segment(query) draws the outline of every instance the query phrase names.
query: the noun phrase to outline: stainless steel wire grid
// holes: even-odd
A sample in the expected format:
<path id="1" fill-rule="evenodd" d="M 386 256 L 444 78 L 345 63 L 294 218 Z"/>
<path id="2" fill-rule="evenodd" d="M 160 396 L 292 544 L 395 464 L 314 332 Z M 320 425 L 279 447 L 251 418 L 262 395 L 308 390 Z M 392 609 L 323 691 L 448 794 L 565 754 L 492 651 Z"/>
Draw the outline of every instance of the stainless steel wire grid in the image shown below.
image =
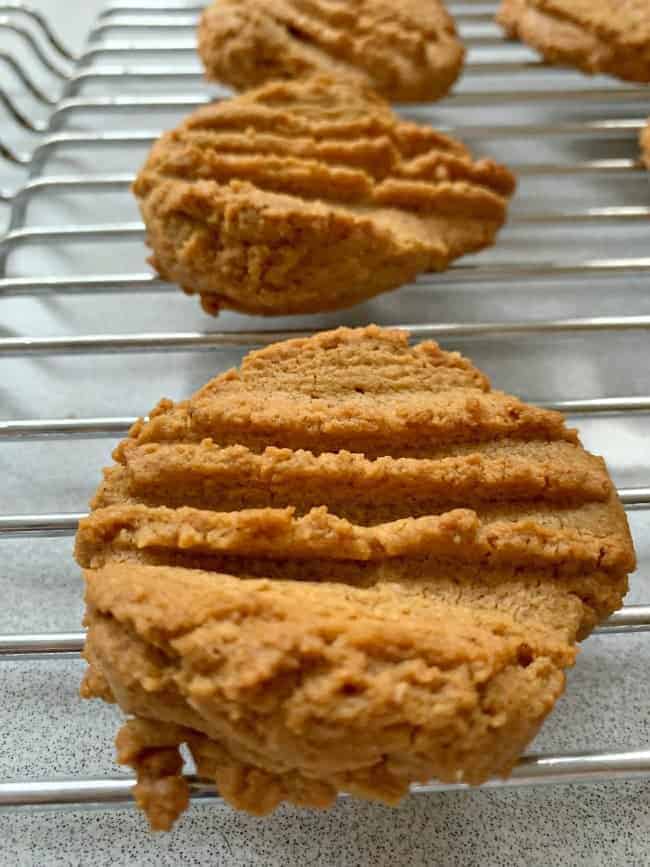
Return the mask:
<path id="1" fill-rule="evenodd" d="M 109 750 L 116 714 L 70 700 L 79 677 L 81 589 L 70 554 L 70 540 L 114 439 L 163 394 L 182 397 L 253 347 L 342 323 L 406 325 L 417 338 L 433 337 L 468 354 L 499 386 L 574 417 L 587 447 L 606 456 L 629 515 L 640 561 L 627 606 L 603 624 L 586 644 L 568 693 L 538 741 L 543 750 L 522 758 L 510 779 L 486 784 L 495 787 L 650 777 L 645 672 L 650 661 L 650 607 L 643 579 L 650 571 L 650 203 L 650 187 L 638 158 L 637 136 L 646 118 L 649 89 L 544 66 L 525 46 L 505 42 L 493 21 L 494 3 L 451 3 L 469 52 L 467 71 L 455 94 L 439 104 L 403 107 L 403 114 L 448 130 L 514 168 L 521 181 L 509 223 L 494 249 L 342 314 L 266 320 L 226 313 L 214 322 L 144 267 L 143 229 L 127 188 L 151 141 L 193 107 L 228 92 L 202 82 L 193 35 L 201 5 L 123 0 L 106 6 L 79 57 L 68 51 L 42 16 L 23 4 L 0 4 L 0 34 L 7 33 L 30 57 L 1 51 L 0 103 L 5 111 L 0 146 L 7 187 L 0 193 L 9 221 L 0 243 L 0 318 L 2 479 L 0 534 L 4 611 L 0 611 L 0 689 L 6 756 L 0 755 L 0 808 L 125 804 L 130 801 L 131 777 L 115 774 L 105 752 L 96 760 L 90 755 L 101 741 Z M 211 786 L 192 778 L 194 800 L 219 798 Z M 433 783 L 414 788 L 418 794 L 463 787 Z M 605 740 L 615 729 L 631 739 L 621 744 Z M 630 682 L 641 690 L 638 704 L 630 695 Z M 626 714 L 613 727 L 611 715 Z"/>

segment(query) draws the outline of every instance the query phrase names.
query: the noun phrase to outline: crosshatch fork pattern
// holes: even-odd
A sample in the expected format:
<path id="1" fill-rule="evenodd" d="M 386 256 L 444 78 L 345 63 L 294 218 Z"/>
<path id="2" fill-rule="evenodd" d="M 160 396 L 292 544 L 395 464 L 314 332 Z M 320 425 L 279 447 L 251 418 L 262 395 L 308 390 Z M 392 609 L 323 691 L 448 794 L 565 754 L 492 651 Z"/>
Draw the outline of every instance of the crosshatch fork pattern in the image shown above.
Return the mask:
<path id="1" fill-rule="evenodd" d="M 60 44 L 46 22 L 26 10 L 10 9 L 10 27 L 20 32 L 51 79 L 49 88 L 36 81 L 30 68 L 5 58 L 27 96 L 2 93 L 0 99 L 16 125 L 32 136 L 26 146 L 1 146 L 2 157 L 17 169 L 15 186 L 1 193 L 10 210 L 9 229 L 0 244 L 0 301 L 30 310 L 61 304 L 60 317 L 34 317 L 36 332 L 17 328 L 0 338 L 0 356 L 17 368 L 62 360 L 61 373 L 70 384 L 77 364 L 87 369 L 104 357 L 129 359 L 132 374 L 141 355 L 170 367 L 177 357 L 193 366 L 195 354 L 220 368 L 245 349 L 336 323 L 331 316 L 273 322 L 226 315 L 215 323 L 185 311 L 186 301 L 141 266 L 143 230 L 128 196 L 128 186 L 141 156 L 163 126 L 172 126 L 185 111 L 225 91 L 204 86 L 192 52 L 198 6 L 118 3 L 108 7 L 95 26 L 83 56 L 75 58 Z M 640 290 L 647 284 L 650 260 L 643 256 L 650 213 L 645 179 L 634 142 L 642 123 L 647 90 L 544 69 L 528 51 L 502 42 L 487 4 L 465 3 L 454 8 L 470 51 L 468 74 L 456 94 L 440 105 L 409 107 L 405 113 L 454 131 L 478 151 L 488 145 L 521 175 L 521 192 L 501 244 L 486 255 L 465 260 L 447 274 L 424 278 L 416 285 L 344 316 L 346 323 L 377 319 L 383 324 L 406 324 L 419 337 L 433 336 L 477 359 L 473 347 L 492 361 L 496 374 L 530 343 L 571 354 L 579 343 L 588 361 L 601 341 L 627 346 L 622 365 L 635 364 L 634 348 L 647 342 L 650 309 Z M 135 413 L 131 406 L 110 412 L 83 411 L 66 392 L 53 408 L 70 401 L 70 419 L 39 412 L 44 383 L 35 374 L 26 378 L 34 392 L 0 424 L 0 435 L 11 451 L 49 445 L 71 449 L 96 437 L 100 443 L 124 432 Z M 510 781 L 516 785 L 650 775 L 650 753 L 641 742 L 629 749 L 591 750 L 588 742 L 583 752 L 526 757 Z M 545 391 L 541 379 L 530 397 L 565 410 L 589 430 L 617 419 L 642 431 L 632 441 L 641 444 L 650 405 L 649 384 L 640 376 L 620 376 L 630 389 L 610 388 L 610 393 Z M 0 806 L 120 803 L 128 800 L 130 780 L 124 777 L 0 782 Z M 7 661 L 77 656 L 84 638 L 79 632 L 26 632 L 0 635 L 0 655 Z M 25 540 L 73 534 L 80 512 L 3 509 L 0 540 Z M 643 521 L 650 501 L 649 458 L 640 453 L 619 485 L 626 507 Z M 625 635 L 650 628 L 650 606 L 630 604 L 601 628 L 600 633 L 619 633 L 608 642 L 626 641 Z M 162 331 L 151 311 L 153 304 L 171 305 Z M 531 305 L 531 287 L 545 287 L 548 303 Z M 209 788 L 194 780 L 192 793 L 199 799 L 216 797 Z M 135 298 L 139 310 L 125 319 L 119 311 Z M 495 354 L 495 340 L 507 343 L 513 356 Z M 35 251 L 52 264 L 32 269 Z M 615 288 L 625 284 L 629 293 L 623 306 Z M 195 330 L 179 330 L 177 322 L 197 321 Z M 7 333 L 21 317 L 10 310 Z M 152 404 L 145 393 L 135 411 Z M 447 788 L 434 784 L 417 789 L 424 792 Z M 570 286 L 569 300 L 559 298 L 564 285 Z M 88 312 L 94 298 L 102 315 Z M 87 479 L 89 493 L 97 476 Z"/>

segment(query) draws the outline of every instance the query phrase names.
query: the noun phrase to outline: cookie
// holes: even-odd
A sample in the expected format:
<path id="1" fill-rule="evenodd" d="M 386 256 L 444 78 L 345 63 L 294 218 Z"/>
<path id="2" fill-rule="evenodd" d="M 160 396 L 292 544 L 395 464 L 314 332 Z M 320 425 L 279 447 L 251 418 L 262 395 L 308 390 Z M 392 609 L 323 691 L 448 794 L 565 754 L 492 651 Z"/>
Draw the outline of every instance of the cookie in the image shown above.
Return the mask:
<path id="1" fill-rule="evenodd" d="M 575 643 L 620 605 L 635 561 L 626 518 L 602 459 L 587 453 L 561 415 L 491 389 L 487 378 L 467 360 L 428 341 L 411 348 L 407 333 L 370 327 L 329 332 L 260 350 L 180 404 L 162 401 L 147 421 L 139 421 L 118 448 L 76 537 L 76 557 L 85 571 L 88 631 L 83 696 L 115 701 L 131 717 L 118 736 L 118 759 L 138 770 L 136 798 L 155 828 L 168 828 L 189 801 L 178 745 L 188 743 L 201 776 L 215 781 L 222 796 L 237 808 L 264 815 L 282 802 L 325 808 L 340 791 L 394 805 L 414 782 L 434 778 L 478 784 L 493 775 L 507 775 L 564 689 L 565 669 L 575 661 Z"/>
<path id="2" fill-rule="evenodd" d="M 488 159 L 475 162 L 462 144 L 429 128 L 400 120 L 378 96 L 348 83 L 322 78 L 301 82 L 270 84 L 231 100 L 203 107 L 156 143 L 134 186 L 154 254 L 151 262 L 163 278 L 180 284 L 187 293 L 199 293 L 204 310 L 213 314 L 223 307 L 261 315 L 308 313 L 347 307 L 412 280 L 421 272 L 443 270 L 458 256 L 490 246 L 505 219 L 508 200 L 515 185 L 510 172 Z"/>
<path id="3" fill-rule="evenodd" d="M 644 165 L 650 170 L 650 120 L 641 131 L 640 136 L 641 159 Z"/>
<path id="4" fill-rule="evenodd" d="M 216 0 L 204 11 L 198 32 L 199 49 L 208 77 L 244 90 L 275 80 L 290 80 L 322 73 L 349 78 L 361 85 L 373 88 L 388 100 L 406 102 L 435 100 L 445 95 L 459 76 L 465 51 L 457 35 L 453 20 L 439 0 L 403 0 L 398 4 L 385 0 L 365 0 L 334 4 L 320 0 Z"/>
<path id="5" fill-rule="evenodd" d="M 502 0 L 497 19 L 510 37 L 519 38 L 540 52 L 549 63 L 575 66 L 588 74 L 605 73 L 626 80 L 638 82 L 650 82 L 650 4 L 644 0 Z"/>

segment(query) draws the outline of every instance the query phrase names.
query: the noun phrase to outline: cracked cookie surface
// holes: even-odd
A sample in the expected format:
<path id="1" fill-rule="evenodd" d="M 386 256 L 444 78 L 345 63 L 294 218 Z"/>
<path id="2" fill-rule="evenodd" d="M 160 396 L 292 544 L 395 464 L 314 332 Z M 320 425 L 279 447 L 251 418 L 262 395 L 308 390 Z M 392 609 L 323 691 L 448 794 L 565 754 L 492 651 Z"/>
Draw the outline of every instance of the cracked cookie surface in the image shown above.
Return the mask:
<path id="1" fill-rule="evenodd" d="M 439 0 L 403 0 L 398 4 L 385 0 L 337 0 L 216 0 L 204 10 L 199 28 L 199 52 L 209 78 L 229 84 L 242 91 L 273 80 L 290 80 L 320 73 L 347 78 L 374 89 L 388 100 L 404 102 L 436 100 L 445 95 L 456 80 L 462 69 L 464 50 L 456 32 L 453 20 Z"/>
<path id="2" fill-rule="evenodd" d="M 378 96 L 349 83 L 319 77 L 305 82 L 271 84 L 229 100 L 201 108 L 155 144 L 134 185 L 153 253 L 152 264 L 163 278 L 180 284 L 188 293 L 198 293 L 205 310 L 215 314 L 221 307 L 262 315 L 309 313 L 348 307 L 413 280 L 419 273 L 444 270 L 458 256 L 490 246 L 504 221 L 515 181 L 509 171 L 491 160 L 474 161 L 463 144 L 428 127 L 400 120 Z"/>
<path id="3" fill-rule="evenodd" d="M 635 561 L 626 518 L 602 459 L 587 453 L 561 415 L 491 389 L 487 378 L 465 358 L 428 342 L 411 347 L 406 333 L 371 327 L 333 331 L 274 345 L 246 356 L 240 368 L 220 375 L 185 402 L 164 401 L 120 443 L 77 535 L 76 556 L 85 571 L 87 595 L 84 696 L 114 701 L 131 717 L 118 736 L 118 758 L 138 769 L 137 799 L 155 828 L 168 828 L 189 801 L 177 749 L 187 743 L 201 775 L 216 782 L 223 797 L 240 809 L 263 815 L 283 801 L 314 807 L 328 806 L 340 791 L 393 804 L 405 795 L 411 782 L 433 779 L 479 783 L 493 775 L 507 775 L 564 689 L 564 670 L 574 662 L 576 642 L 620 605 Z"/>
<path id="4" fill-rule="evenodd" d="M 497 19 L 509 36 L 520 39 L 539 51 L 549 63 L 575 66 L 587 74 L 606 73 L 628 81 L 650 82 L 650 4 L 645 0 L 502 0 Z"/>

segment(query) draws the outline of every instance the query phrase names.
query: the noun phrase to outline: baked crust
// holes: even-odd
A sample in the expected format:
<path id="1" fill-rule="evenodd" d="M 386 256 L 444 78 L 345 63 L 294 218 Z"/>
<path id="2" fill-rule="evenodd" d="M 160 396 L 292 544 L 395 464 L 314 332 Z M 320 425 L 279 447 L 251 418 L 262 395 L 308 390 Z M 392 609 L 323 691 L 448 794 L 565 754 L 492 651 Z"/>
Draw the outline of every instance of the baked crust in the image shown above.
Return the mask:
<path id="1" fill-rule="evenodd" d="M 549 63 L 575 66 L 587 74 L 606 73 L 625 80 L 645 83 L 650 81 L 650 5 L 644 0 L 541 0 L 502 0 L 497 19 L 510 37 L 520 39 L 539 51 Z"/>
<path id="2" fill-rule="evenodd" d="M 322 0 L 215 0 L 203 13 L 198 33 L 199 51 L 209 78 L 229 84 L 240 90 L 246 90 L 273 80 L 291 80 L 321 73 L 348 78 L 360 85 L 372 88 L 391 102 L 435 101 L 445 95 L 456 80 L 462 68 L 464 52 L 452 18 L 439 0 L 403 0 L 398 4 L 385 0 L 369 0 L 333 5 Z"/>
<path id="3" fill-rule="evenodd" d="M 508 170 L 490 160 L 473 161 L 463 144 L 426 127 L 400 120 L 378 96 L 346 81 L 318 78 L 304 82 L 274 83 L 238 97 L 201 108 L 155 144 L 133 187 L 147 228 L 147 239 L 154 252 L 151 262 L 162 277 L 180 284 L 186 292 L 199 294 L 205 311 L 215 313 L 222 307 L 263 315 L 307 313 L 348 307 L 414 279 L 420 272 L 445 270 L 455 258 L 491 245 L 506 216 L 507 203 L 515 181 Z"/>
<path id="4" fill-rule="evenodd" d="M 247 356 L 241 367 L 215 378 L 186 402 L 160 404 L 119 446 L 77 535 L 76 556 L 85 571 L 88 632 L 83 696 L 116 701 L 131 718 L 118 737 L 119 760 L 138 769 L 137 799 L 155 828 L 168 828 L 189 799 L 177 748 L 188 743 L 202 776 L 215 780 L 223 797 L 240 809 L 263 815 L 285 800 L 313 807 L 328 806 L 340 791 L 392 804 L 405 795 L 411 783 L 431 779 L 480 783 L 494 775 L 507 775 L 564 689 L 564 670 L 574 662 L 576 642 L 620 605 L 635 562 L 626 518 L 602 459 L 588 454 L 560 415 L 491 389 L 487 378 L 463 357 L 427 342 L 411 348 L 406 333 L 372 327 L 340 330 L 278 344 Z"/>

